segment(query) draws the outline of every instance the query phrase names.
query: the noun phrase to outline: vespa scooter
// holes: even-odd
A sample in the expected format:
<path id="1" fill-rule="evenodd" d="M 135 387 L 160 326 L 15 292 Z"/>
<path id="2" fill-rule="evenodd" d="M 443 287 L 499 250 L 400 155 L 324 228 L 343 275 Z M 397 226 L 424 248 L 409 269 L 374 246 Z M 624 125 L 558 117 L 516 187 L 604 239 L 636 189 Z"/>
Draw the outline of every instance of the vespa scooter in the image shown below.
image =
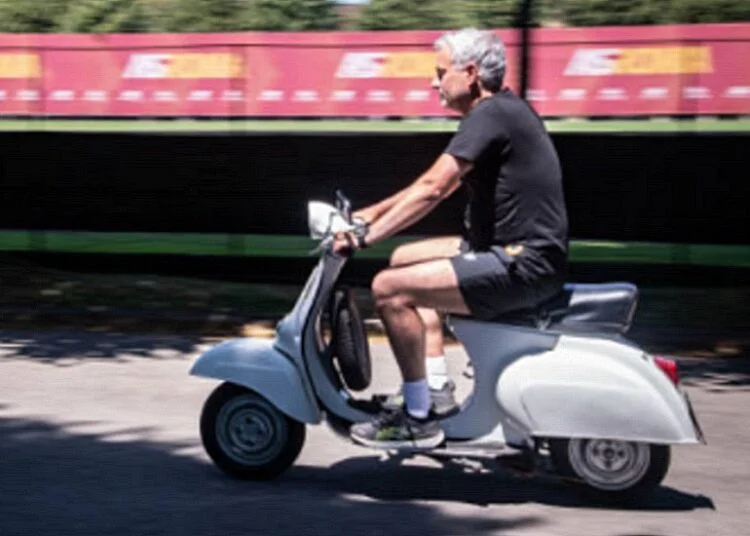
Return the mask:
<path id="1" fill-rule="evenodd" d="M 525 460 L 522 471 L 556 474 L 573 484 L 617 500 L 641 495 L 659 485 L 669 469 L 671 445 L 706 443 L 674 361 L 648 353 L 623 336 L 632 323 L 638 296 L 637 286 L 627 283 L 602 284 L 566 284 L 559 296 L 535 309 L 514 313 L 490 322 L 454 315 L 446 317 L 446 324 L 464 348 L 473 370 L 473 390 L 460 404 L 459 411 L 440 421 L 446 437 L 444 443 L 430 450 L 408 449 L 398 455 L 422 455 L 452 459 Z M 360 223 L 351 220 L 351 205 L 339 191 L 334 205 L 317 201 L 308 203 L 308 220 L 311 238 L 319 240 L 317 262 L 293 307 L 277 325 L 274 339 L 243 337 L 221 342 L 199 357 L 189 373 L 222 381 L 206 401 L 199 421 L 203 446 L 214 463 L 229 475 L 250 479 L 269 479 L 278 476 L 294 463 L 303 447 L 307 425 L 325 423 L 346 441 L 351 424 L 367 420 L 383 410 L 384 396 L 359 397 L 353 394 L 370 386 L 371 362 L 365 328 L 352 293 L 336 284 L 348 257 L 332 253 L 330 246 L 335 232 L 361 229 Z"/>

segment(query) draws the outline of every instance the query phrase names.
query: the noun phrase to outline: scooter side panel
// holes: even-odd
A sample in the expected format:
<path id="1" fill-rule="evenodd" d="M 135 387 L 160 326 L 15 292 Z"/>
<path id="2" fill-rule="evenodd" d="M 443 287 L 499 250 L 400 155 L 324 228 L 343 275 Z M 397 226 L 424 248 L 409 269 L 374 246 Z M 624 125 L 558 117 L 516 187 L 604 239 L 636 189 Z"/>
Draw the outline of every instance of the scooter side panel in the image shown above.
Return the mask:
<path id="1" fill-rule="evenodd" d="M 563 336 L 554 350 L 516 361 L 505 370 L 498 381 L 496 394 L 503 409 L 526 427 L 531 434 L 542 437 L 567 437 L 604 438 L 665 444 L 698 443 L 698 439 L 685 402 L 680 392 L 652 361 L 652 357 L 637 348 L 624 345 L 613 340 Z"/>
<path id="2" fill-rule="evenodd" d="M 319 423 L 323 417 L 313 396 L 303 383 L 295 364 L 273 347 L 273 341 L 264 339 L 242 338 L 223 342 L 212 348 L 198 358 L 190 370 L 191 375 L 206 377 L 230 382 L 247 387 L 255 391 L 267 399 L 287 415 L 301 422 L 310 423 Z"/>
<path id="3" fill-rule="evenodd" d="M 514 420 L 499 404 L 495 393 L 499 377 L 504 369 L 517 360 L 528 356 L 546 352 L 555 347 L 558 335 L 531 329 L 507 326 L 502 324 L 484 322 L 476 319 L 451 316 L 447 319 L 450 327 L 462 343 L 474 368 L 474 384 L 471 394 L 463 404 L 460 414 L 441 422 L 447 438 L 461 440 L 471 439 L 481 442 L 501 442 L 513 445 L 525 445 L 530 436 L 524 426 Z"/>

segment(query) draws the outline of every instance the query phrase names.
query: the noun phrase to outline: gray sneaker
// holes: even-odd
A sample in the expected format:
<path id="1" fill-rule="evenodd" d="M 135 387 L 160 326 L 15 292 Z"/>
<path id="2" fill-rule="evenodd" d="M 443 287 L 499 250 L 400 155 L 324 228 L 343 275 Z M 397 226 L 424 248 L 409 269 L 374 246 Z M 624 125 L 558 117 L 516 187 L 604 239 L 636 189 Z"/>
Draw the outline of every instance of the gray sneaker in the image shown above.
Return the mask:
<path id="1" fill-rule="evenodd" d="M 414 448 L 421 449 L 438 447 L 444 440 L 444 433 L 437 422 L 429 417 L 425 419 L 418 419 L 408 414 L 404 408 L 387 410 L 371 421 L 355 424 L 350 429 L 350 437 L 356 442 L 369 447 L 391 449 Z"/>
<path id="2" fill-rule="evenodd" d="M 453 415 L 460 410 L 454 396 L 455 384 L 449 380 L 444 385 L 441 389 L 429 389 L 432 406 L 432 412 L 436 419 L 443 419 Z M 382 401 L 382 406 L 386 409 L 392 409 L 401 408 L 404 404 L 403 387 L 397 393 L 385 396 Z"/>

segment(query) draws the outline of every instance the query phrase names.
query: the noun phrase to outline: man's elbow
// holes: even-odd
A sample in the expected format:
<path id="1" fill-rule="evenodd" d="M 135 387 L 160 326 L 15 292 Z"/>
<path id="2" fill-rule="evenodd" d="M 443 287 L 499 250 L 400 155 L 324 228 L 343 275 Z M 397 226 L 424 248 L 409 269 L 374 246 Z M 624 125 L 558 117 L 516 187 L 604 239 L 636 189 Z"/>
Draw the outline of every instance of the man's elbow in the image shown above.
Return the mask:
<path id="1" fill-rule="evenodd" d="M 455 190 L 452 184 L 447 184 L 441 181 L 431 180 L 430 178 L 426 178 L 421 184 L 420 193 L 420 197 L 431 203 L 438 203 L 448 198 Z"/>

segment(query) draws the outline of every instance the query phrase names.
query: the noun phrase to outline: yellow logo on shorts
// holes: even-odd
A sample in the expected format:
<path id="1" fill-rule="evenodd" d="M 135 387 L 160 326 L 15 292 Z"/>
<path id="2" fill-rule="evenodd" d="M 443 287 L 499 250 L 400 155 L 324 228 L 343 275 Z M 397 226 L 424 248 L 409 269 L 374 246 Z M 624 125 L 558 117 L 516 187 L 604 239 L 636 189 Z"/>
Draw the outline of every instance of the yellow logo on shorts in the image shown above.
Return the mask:
<path id="1" fill-rule="evenodd" d="M 516 256 L 522 253 L 525 247 L 521 244 L 512 244 L 504 247 L 504 251 L 509 255 L 512 256 Z"/>

